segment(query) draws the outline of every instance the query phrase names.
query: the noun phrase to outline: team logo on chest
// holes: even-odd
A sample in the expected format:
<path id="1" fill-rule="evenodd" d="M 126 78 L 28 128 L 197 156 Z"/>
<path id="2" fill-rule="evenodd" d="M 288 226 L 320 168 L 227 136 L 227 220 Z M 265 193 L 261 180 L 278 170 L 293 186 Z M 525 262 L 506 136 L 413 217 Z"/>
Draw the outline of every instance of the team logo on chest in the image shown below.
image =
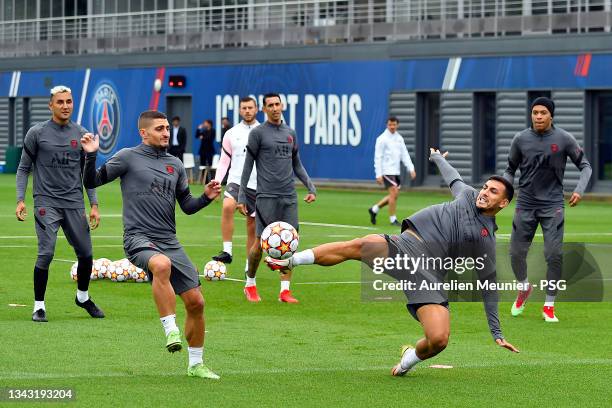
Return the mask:
<path id="1" fill-rule="evenodd" d="M 290 134 L 287 138 L 287 139 L 289 143 L 293 143 L 293 138 Z"/>
<path id="2" fill-rule="evenodd" d="M 70 143 L 72 148 L 74 149 L 77 148 L 77 140 L 72 139 Z"/>
<path id="3" fill-rule="evenodd" d="M 174 174 L 174 168 L 170 165 L 166 165 L 166 169 L 168 174 Z"/>
<path id="4" fill-rule="evenodd" d="M 40 216 L 44 216 L 46 215 L 46 211 L 45 208 L 40 208 L 39 210 L 39 214 Z"/>
<path id="5" fill-rule="evenodd" d="M 483 227 L 481 230 L 481 237 L 488 237 L 489 235 L 489 233 L 487 229 Z"/>
<path id="6" fill-rule="evenodd" d="M 94 129 L 94 133 L 99 134 L 100 145 L 99 149 L 101 153 L 106 154 L 110 153 L 117 143 L 120 124 L 120 107 L 117 93 L 112 85 L 107 82 L 102 82 L 94 91 L 91 106 L 91 113 L 90 117 L 91 123 L 91 129 Z"/>
<path id="7" fill-rule="evenodd" d="M 559 150 L 559 146 L 556 144 L 551 144 L 550 149 L 551 147 L 551 152 L 553 153 L 557 153 Z"/>

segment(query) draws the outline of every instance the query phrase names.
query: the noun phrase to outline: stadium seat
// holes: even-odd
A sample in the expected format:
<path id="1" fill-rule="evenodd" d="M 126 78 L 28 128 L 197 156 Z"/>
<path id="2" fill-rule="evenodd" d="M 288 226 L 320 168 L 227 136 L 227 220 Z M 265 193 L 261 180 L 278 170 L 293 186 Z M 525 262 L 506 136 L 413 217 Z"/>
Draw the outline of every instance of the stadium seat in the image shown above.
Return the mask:
<path id="1" fill-rule="evenodd" d="M 188 175 L 189 181 L 189 183 L 191 183 L 193 178 L 193 170 L 195 166 L 195 162 L 193 153 L 184 153 L 183 156 L 183 164 L 186 171 Z"/>
<path id="2" fill-rule="evenodd" d="M 207 177 L 214 178 L 215 173 L 220 159 L 220 155 L 219 154 L 215 154 L 212 160 L 212 164 L 210 168 L 210 172 L 211 172 L 210 176 L 206 176 Z M 199 165 L 200 177 L 200 183 L 205 184 L 205 174 L 206 166 Z"/>

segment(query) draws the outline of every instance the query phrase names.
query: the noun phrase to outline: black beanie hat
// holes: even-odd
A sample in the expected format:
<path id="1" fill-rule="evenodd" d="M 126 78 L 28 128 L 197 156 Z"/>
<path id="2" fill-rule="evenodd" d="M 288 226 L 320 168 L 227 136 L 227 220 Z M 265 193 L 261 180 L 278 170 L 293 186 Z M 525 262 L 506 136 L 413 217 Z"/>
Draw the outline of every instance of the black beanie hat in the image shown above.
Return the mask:
<path id="1" fill-rule="evenodd" d="M 531 106 L 531 110 L 533 110 L 534 106 L 539 105 L 544 106 L 547 108 L 551 115 L 551 117 L 554 117 L 555 104 L 554 103 L 550 98 L 544 97 L 538 97 L 532 102 Z"/>

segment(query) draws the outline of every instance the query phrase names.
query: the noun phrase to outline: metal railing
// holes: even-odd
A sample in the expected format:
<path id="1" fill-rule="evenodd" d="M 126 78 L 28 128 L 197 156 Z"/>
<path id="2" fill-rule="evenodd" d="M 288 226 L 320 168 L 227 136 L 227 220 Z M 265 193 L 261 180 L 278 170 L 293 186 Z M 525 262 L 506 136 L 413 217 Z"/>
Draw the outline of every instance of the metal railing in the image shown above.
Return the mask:
<path id="1" fill-rule="evenodd" d="M 333 1 L 308 0 L 304 1 L 276 1 L 243 5 L 192 8 L 158 11 L 91 15 L 74 17 L 30 19 L 0 22 L 0 56 L 5 57 L 76 54 L 117 53 L 157 50 L 197 50 L 211 48 L 252 47 L 368 42 L 455 38 L 515 36 L 538 34 L 579 33 L 594 31 L 610 32 L 611 21 L 610 0 L 525 1 L 521 0 L 492 1 L 488 0 L 443 0 L 395 1 L 357 0 Z"/>

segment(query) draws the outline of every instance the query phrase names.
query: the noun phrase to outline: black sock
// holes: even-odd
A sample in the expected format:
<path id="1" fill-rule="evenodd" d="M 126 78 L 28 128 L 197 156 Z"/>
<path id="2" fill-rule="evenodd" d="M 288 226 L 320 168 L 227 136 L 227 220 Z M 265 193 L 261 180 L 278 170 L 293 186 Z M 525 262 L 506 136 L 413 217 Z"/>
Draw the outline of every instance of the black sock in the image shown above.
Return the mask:
<path id="1" fill-rule="evenodd" d="M 77 278 L 77 282 L 78 290 L 87 291 L 89 285 L 92 268 L 93 261 L 92 256 L 87 257 L 79 258 L 78 257 Z"/>
<path id="2" fill-rule="evenodd" d="M 34 289 L 35 301 L 44 301 L 46 289 L 48 278 L 48 269 L 43 269 L 35 266 L 34 271 Z"/>

